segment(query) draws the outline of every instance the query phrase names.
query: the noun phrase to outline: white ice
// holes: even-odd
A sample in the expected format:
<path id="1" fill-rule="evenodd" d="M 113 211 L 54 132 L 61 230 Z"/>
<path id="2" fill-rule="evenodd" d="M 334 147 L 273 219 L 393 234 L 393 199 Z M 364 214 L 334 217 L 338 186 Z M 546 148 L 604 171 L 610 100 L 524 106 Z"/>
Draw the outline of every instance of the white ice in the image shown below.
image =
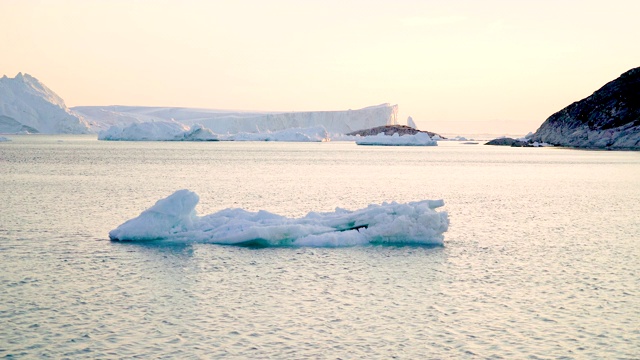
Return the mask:
<path id="1" fill-rule="evenodd" d="M 320 142 L 329 140 L 329 135 L 325 129 L 321 126 L 303 129 L 297 128 L 286 129 L 279 131 L 256 133 L 241 133 L 221 135 L 213 133 L 213 131 L 201 125 L 197 125 L 189 126 L 173 120 L 171 121 L 158 121 L 142 123 L 135 123 L 125 127 L 113 126 L 105 131 L 101 131 L 98 136 L 99 140 L 126 141 L 216 141 L 220 140 L 225 141 L 277 141 L 300 142 Z"/>
<path id="2" fill-rule="evenodd" d="M 437 141 L 430 138 L 427 133 L 417 133 L 413 135 L 406 135 L 400 136 L 396 133 L 390 136 L 381 133 L 374 136 L 368 136 L 362 137 L 356 140 L 356 144 L 361 145 L 372 145 L 395 146 L 437 146 Z"/>
<path id="3" fill-rule="evenodd" d="M 418 129 L 417 126 L 414 121 L 412 117 L 410 115 L 407 119 L 407 124 L 410 128 L 411 127 L 415 129 Z"/>
<path id="4" fill-rule="evenodd" d="M 15 78 L 10 78 L 5 75 L 0 80 L 0 133 L 65 133 L 80 134 L 89 133 L 89 124 L 80 116 L 69 109 L 61 98 L 37 79 L 27 74 L 18 73 Z"/>
<path id="5" fill-rule="evenodd" d="M 135 123 L 125 127 L 112 126 L 107 131 L 101 131 L 98 135 L 98 140 L 131 141 L 214 141 L 219 140 L 218 136 L 208 129 L 200 125 L 195 125 L 190 127 L 176 121 L 159 121 L 157 122 Z"/>
<path id="6" fill-rule="evenodd" d="M 66 107 L 64 100 L 31 75 L 19 73 L 15 78 L 0 77 L 0 133 L 89 133 L 108 132 L 105 136 L 125 140 L 126 134 L 111 133 L 111 127 L 115 126 L 122 130 L 134 124 L 177 121 L 195 132 L 191 134 L 185 132 L 183 139 L 176 139 L 163 132 L 159 125 L 153 125 L 149 128 L 137 129 L 147 131 L 147 140 L 216 140 L 212 133 L 223 134 L 258 133 L 267 134 L 294 128 L 313 128 L 322 127 L 330 133 L 345 134 L 353 131 L 387 125 L 397 124 L 398 105 L 384 104 L 353 110 L 325 111 L 265 112 L 206 109 L 174 107 L 110 106 L 83 106 L 70 109 Z M 263 140 L 275 141 L 272 137 Z M 315 140 L 295 140 L 299 141 L 317 141 Z"/>
<path id="7" fill-rule="evenodd" d="M 165 240 L 183 242 L 200 242 L 233 245 L 336 247 L 370 244 L 407 244 L 442 245 L 444 238 L 443 234 L 448 228 L 449 222 L 447 213 L 434 211 L 445 204 L 442 200 L 426 200 L 401 204 L 396 202 L 370 205 L 363 209 L 353 211 L 337 208 L 335 212 L 312 212 L 301 218 L 288 218 L 265 211 L 251 212 L 235 208 L 230 208 L 205 216 L 197 216 L 195 208 L 199 200 L 198 195 L 188 190 L 180 190 L 158 202 L 135 218 L 127 221 L 109 233 L 110 240 L 136 241 Z"/>
<path id="8" fill-rule="evenodd" d="M 309 128 L 291 128 L 278 131 L 271 131 L 256 133 L 246 133 L 246 132 L 222 136 L 221 135 L 221 140 L 237 141 L 275 141 L 298 142 L 317 142 L 330 141 L 330 136 L 327 132 L 324 127 L 320 126 Z"/>
<path id="9" fill-rule="evenodd" d="M 442 138 L 438 135 L 437 134 L 432 137 L 433 140 L 442 141 L 448 141 L 452 142 L 459 141 L 457 142 L 464 141 L 473 141 L 473 139 L 467 139 L 466 137 L 458 135 L 457 136 L 453 136 L 446 138 Z"/>
<path id="10" fill-rule="evenodd" d="M 229 111 L 225 110 L 186 108 L 126 106 L 90 106 L 74 107 L 73 110 L 90 121 L 93 130 L 98 131 L 105 130 L 114 125 L 123 128 L 135 123 L 166 121 L 173 119 L 188 126 L 200 124 L 218 134 L 257 133 L 274 132 L 292 128 L 307 128 L 324 127 L 328 132 L 345 134 L 353 131 L 387 125 L 397 124 L 398 105 L 382 104 L 355 110 L 329 111 L 274 112 Z"/>
<path id="11" fill-rule="evenodd" d="M 530 138 L 534 137 L 533 136 L 533 132 L 530 132 L 524 136 L 520 138 L 516 138 L 516 140 L 524 142 L 528 142 Z"/>

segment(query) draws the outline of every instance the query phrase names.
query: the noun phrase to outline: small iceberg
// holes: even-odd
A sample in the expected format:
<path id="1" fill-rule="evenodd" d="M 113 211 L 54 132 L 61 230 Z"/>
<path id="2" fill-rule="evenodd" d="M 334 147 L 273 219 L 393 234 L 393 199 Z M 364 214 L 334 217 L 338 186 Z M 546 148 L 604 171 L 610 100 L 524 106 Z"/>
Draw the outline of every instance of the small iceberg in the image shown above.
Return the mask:
<path id="1" fill-rule="evenodd" d="M 390 136 L 386 135 L 383 133 L 373 136 L 366 136 L 356 140 L 356 145 L 367 145 L 390 146 L 437 146 L 437 141 L 433 139 L 426 133 L 421 132 L 413 135 L 406 134 L 401 136 L 397 133 Z"/>
<path id="2" fill-rule="evenodd" d="M 218 135 L 214 134 L 211 130 L 206 128 L 201 125 L 195 125 L 190 127 L 176 121 L 160 121 L 156 122 L 135 123 L 126 127 L 112 126 L 108 130 L 102 131 L 98 134 L 98 140 L 123 141 L 219 141 Z"/>
<path id="3" fill-rule="evenodd" d="M 11 141 L 11 139 L 4 137 L 0 136 L 0 142 L 6 142 Z"/>
<path id="4" fill-rule="evenodd" d="M 265 141 L 288 142 L 325 142 L 330 141 L 330 137 L 325 128 L 321 126 L 309 128 L 290 128 L 277 131 L 272 131 L 252 133 L 241 133 L 233 134 L 221 137 L 221 140 L 236 141 Z"/>
<path id="5" fill-rule="evenodd" d="M 444 206 L 444 200 L 426 200 L 414 202 L 373 204 L 363 209 L 352 211 L 338 208 L 333 212 L 322 213 L 313 211 L 301 218 L 289 218 L 265 211 L 251 212 L 242 209 L 230 208 L 205 216 L 197 216 L 195 209 L 200 197 L 190 190 L 179 190 L 166 198 L 162 199 L 135 218 L 127 221 L 109 233 L 109 238 L 113 241 L 154 241 L 163 240 L 182 242 L 192 242 L 247 246 L 260 246 L 339 247 L 372 244 L 393 244 L 442 245 L 449 223 L 447 212 L 436 212 L 436 208 Z"/>
<path id="6" fill-rule="evenodd" d="M 287 142 L 321 142 L 330 141 L 330 137 L 324 127 L 320 126 L 309 128 L 289 128 L 277 131 L 271 131 L 251 133 L 244 132 L 224 135 L 216 134 L 210 129 L 198 124 L 190 127 L 175 120 L 169 121 L 159 121 L 136 123 L 123 127 L 113 126 L 106 130 L 99 132 L 98 140 L 119 141 L 264 141 Z"/>

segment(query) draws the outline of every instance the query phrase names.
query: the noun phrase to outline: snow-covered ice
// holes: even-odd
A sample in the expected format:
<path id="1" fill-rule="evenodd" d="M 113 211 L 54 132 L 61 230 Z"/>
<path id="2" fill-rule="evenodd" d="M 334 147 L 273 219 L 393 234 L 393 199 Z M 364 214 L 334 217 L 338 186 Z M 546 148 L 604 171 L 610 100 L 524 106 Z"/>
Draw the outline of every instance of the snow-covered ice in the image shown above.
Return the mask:
<path id="1" fill-rule="evenodd" d="M 85 120 L 69 109 L 61 98 L 37 79 L 27 74 L 18 73 L 15 78 L 9 78 L 5 75 L 0 80 L 0 132 L 9 133 L 46 133 L 50 134 L 61 133 L 83 134 L 89 132 L 89 127 Z"/>
<path id="2" fill-rule="evenodd" d="M 363 209 L 353 211 L 337 208 L 335 212 L 312 212 L 301 218 L 289 218 L 265 211 L 251 212 L 242 209 L 230 208 L 205 216 L 198 216 L 195 209 L 200 197 L 195 193 L 187 190 L 180 190 L 161 200 L 135 218 L 127 221 L 109 233 L 110 240 L 136 241 L 165 240 L 183 242 L 200 242 L 233 245 L 335 247 L 371 244 L 409 244 L 442 245 L 444 237 L 443 233 L 448 229 L 449 222 L 447 213 L 434 211 L 445 204 L 442 200 L 426 200 L 414 202 L 373 204 Z"/>
<path id="3" fill-rule="evenodd" d="M 437 146 L 437 141 L 431 139 L 427 133 L 417 133 L 413 135 L 408 135 L 408 134 L 401 136 L 396 133 L 390 136 L 381 133 L 374 136 L 367 136 L 356 139 L 356 144 L 361 145 L 371 145 L 394 146 Z"/>

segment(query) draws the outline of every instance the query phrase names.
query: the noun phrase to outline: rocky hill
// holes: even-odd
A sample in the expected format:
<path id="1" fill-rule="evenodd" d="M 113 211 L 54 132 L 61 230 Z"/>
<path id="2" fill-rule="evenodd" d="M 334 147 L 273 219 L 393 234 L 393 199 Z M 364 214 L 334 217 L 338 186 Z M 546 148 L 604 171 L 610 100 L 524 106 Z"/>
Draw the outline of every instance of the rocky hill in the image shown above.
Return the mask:
<path id="1" fill-rule="evenodd" d="M 640 67 L 629 70 L 616 79 L 608 83 L 588 97 L 572 104 L 552 115 L 544 122 L 531 138 L 530 142 L 540 142 L 561 146 L 585 148 L 624 149 L 640 150 Z"/>

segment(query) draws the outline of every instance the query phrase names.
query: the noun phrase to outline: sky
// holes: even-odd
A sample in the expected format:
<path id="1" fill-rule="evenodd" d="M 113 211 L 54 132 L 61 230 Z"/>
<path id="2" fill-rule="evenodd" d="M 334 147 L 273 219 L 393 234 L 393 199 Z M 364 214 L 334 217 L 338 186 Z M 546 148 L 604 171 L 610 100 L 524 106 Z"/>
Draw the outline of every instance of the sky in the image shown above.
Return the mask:
<path id="1" fill-rule="evenodd" d="M 171 106 L 221 109 L 279 111 L 347 110 L 385 103 L 399 104 L 399 122 L 403 124 L 410 115 L 421 129 L 442 133 L 524 134 L 535 130 L 550 115 L 573 102 L 582 99 L 631 68 L 640 66 L 640 20 L 640 1 L 634 0 L 473 0 L 388 0 L 233 0 L 223 1 L 171 0 L 137 1 L 107 0 L 0 0 L 0 74 L 12 77 L 21 71 L 37 78 L 63 98 L 68 106 L 107 105 Z"/>

